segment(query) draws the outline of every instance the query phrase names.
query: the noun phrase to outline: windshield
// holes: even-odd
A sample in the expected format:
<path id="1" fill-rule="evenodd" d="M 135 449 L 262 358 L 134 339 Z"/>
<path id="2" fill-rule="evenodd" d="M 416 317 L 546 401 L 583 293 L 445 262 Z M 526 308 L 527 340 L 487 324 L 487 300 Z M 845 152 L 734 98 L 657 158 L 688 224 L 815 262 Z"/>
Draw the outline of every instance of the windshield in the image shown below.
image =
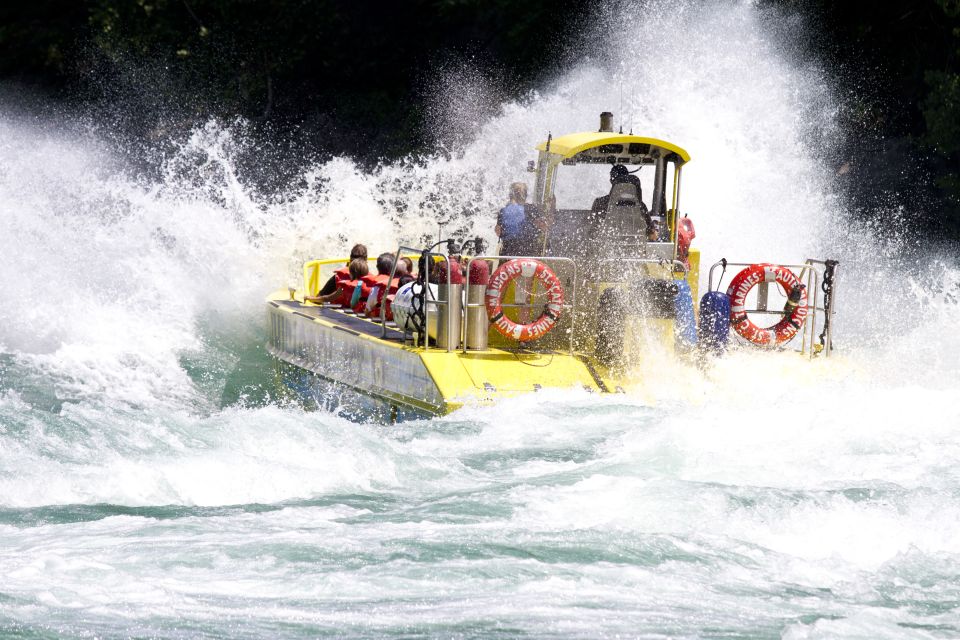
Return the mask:
<path id="1" fill-rule="evenodd" d="M 581 164 L 573 166 L 561 165 L 557 167 L 554 192 L 557 200 L 557 208 L 587 210 L 591 208 L 595 199 L 609 194 L 611 188 L 610 177 L 610 165 L 600 164 Z M 640 178 L 642 189 L 642 200 L 649 209 L 652 203 L 655 169 L 653 165 L 645 165 L 639 172 L 632 174 Z M 628 166 L 629 171 L 635 171 L 638 166 Z"/>

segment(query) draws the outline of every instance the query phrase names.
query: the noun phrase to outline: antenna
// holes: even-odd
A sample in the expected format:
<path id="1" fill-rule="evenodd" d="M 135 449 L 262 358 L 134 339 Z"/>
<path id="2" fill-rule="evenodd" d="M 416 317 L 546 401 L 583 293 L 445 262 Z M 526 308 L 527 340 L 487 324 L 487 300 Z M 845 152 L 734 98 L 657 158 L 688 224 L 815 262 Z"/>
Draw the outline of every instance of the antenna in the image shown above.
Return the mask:
<path id="1" fill-rule="evenodd" d="M 619 88 L 619 102 L 620 124 L 619 131 L 621 135 L 623 132 L 623 62 L 621 61 L 620 77 Z"/>

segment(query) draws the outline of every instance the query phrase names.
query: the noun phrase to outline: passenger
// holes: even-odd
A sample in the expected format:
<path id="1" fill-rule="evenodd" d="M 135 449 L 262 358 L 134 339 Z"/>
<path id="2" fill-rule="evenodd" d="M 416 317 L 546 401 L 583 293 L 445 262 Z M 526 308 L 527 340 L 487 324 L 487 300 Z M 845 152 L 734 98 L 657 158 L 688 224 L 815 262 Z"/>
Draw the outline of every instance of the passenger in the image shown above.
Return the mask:
<path id="1" fill-rule="evenodd" d="M 335 290 L 328 294 L 321 294 L 317 296 L 306 296 L 304 300 L 320 304 L 327 303 L 339 304 L 346 307 L 352 307 L 352 299 L 357 289 L 363 294 L 363 286 L 361 279 L 369 273 L 369 269 L 366 258 L 354 258 L 348 265 L 349 280 L 343 280 L 337 281 Z M 369 287 L 366 292 L 369 293 Z"/>
<path id="2" fill-rule="evenodd" d="M 515 256 L 535 256 L 542 255 L 544 246 L 540 233 L 546 233 L 552 221 L 553 208 L 552 203 L 545 212 L 533 205 L 527 203 L 527 187 L 524 182 L 511 183 L 508 204 L 500 210 L 494 231 L 501 240 L 500 255 Z"/>
<path id="3" fill-rule="evenodd" d="M 641 208 L 647 231 L 647 241 L 655 241 L 659 238 L 657 226 L 652 219 L 647 208 L 642 199 L 642 188 L 640 179 L 629 171 L 624 164 L 616 164 L 611 167 L 610 174 L 611 188 L 618 184 L 631 184 L 635 186 L 638 203 Z M 591 219 L 595 226 L 607 213 L 610 195 L 608 194 L 595 199 L 591 208 Z"/>
<path id="4" fill-rule="evenodd" d="M 402 256 L 398 265 L 398 273 L 400 273 L 401 265 L 403 268 L 403 274 L 399 278 L 401 287 L 409 282 L 416 280 L 417 276 L 414 272 L 412 259 L 407 256 Z"/>
<path id="5" fill-rule="evenodd" d="M 397 263 L 396 268 L 396 274 L 401 286 L 414 279 L 410 274 L 405 258 L 401 258 Z"/>
<path id="6" fill-rule="evenodd" d="M 353 308 L 358 314 L 365 313 L 371 317 L 379 317 L 379 307 L 385 292 L 395 293 L 398 287 L 398 282 L 396 276 L 391 283 L 390 275 L 394 268 L 394 254 L 386 252 L 379 255 L 377 259 L 377 275 L 369 274 L 361 278 L 361 282 L 370 288 L 368 295 L 363 297 Z"/>
<path id="7" fill-rule="evenodd" d="M 338 282 L 351 279 L 349 271 L 349 263 L 358 258 L 367 261 L 367 249 L 365 245 L 361 244 L 356 244 L 351 250 L 349 259 L 346 266 L 337 269 L 320 290 L 317 296 L 328 296 L 336 291 Z"/>

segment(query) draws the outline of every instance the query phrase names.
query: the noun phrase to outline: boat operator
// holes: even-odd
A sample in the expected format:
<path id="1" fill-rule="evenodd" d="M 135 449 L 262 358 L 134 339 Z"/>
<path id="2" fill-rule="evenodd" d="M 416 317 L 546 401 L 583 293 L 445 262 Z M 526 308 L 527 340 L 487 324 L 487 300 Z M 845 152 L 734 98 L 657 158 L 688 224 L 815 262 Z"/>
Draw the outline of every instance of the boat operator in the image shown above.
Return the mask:
<path id="1" fill-rule="evenodd" d="M 642 214 L 646 225 L 648 241 L 658 241 L 658 229 L 642 199 L 642 189 L 640 179 L 629 171 L 624 164 L 616 164 L 611 167 L 610 174 L 611 189 L 618 184 L 630 184 L 635 187 L 637 200 L 642 210 Z M 607 212 L 609 206 L 610 194 L 595 198 L 591 208 L 591 219 L 595 229 Z"/>

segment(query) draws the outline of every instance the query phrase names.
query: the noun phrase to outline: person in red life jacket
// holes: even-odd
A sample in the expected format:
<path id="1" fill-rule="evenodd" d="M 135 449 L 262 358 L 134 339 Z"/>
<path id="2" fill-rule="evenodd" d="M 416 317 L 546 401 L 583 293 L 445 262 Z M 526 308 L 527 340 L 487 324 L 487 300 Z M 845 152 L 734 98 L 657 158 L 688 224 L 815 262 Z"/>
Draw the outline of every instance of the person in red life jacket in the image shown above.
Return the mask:
<path id="1" fill-rule="evenodd" d="M 349 264 L 354 260 L 359 258 L 366 261 L 368 256 L 367 247 L 362 244 L 355 244 L 351 250 L 349 259 L 344 267 L 338 268 L 319 291 L 318 296 L 328 296 L 336 291 L 338 282 L 350 280 Z"/>
<path id="2" fill-rule="evenodd" d="M 379 305 L 386 290 L 395 294 L 398 285 L 396 276 L 391 283 L 390 276 L 394 266 L 394 254 L 386 252 L 379 255 L 376 262 L 377 275 L 369 274 L 361 279 L 361 282 L 369 288 L 367 295 L 352 308 L 358 314 L 365 313 L 372 318 L 374 314 L 379 317 Z"/>
<path id="3" fill-rule="evenodd" d="M 355 258 L 348 264 L 348 274 L 349 280 L 342 280 L 336 281 L 336 288 L 332 293 L 315 296 L 305 296 L 304 300 L 318 304 L 329 303 L 350 307 L 355 290 L 359 287 L 362 293 L 363 285 L 361 279 L 369 273 L 369 267 L 365 258 Z"/>
<path id="4" fill-rule="evenodd" d="M 402 256 L 397 265 L 397 275 L 399 279 L 399 286 L 402 286 L 412 281 L 416 280 L 417 276 L 413 271 L 413 262 L 411 258 L 407 256 Z"/>

